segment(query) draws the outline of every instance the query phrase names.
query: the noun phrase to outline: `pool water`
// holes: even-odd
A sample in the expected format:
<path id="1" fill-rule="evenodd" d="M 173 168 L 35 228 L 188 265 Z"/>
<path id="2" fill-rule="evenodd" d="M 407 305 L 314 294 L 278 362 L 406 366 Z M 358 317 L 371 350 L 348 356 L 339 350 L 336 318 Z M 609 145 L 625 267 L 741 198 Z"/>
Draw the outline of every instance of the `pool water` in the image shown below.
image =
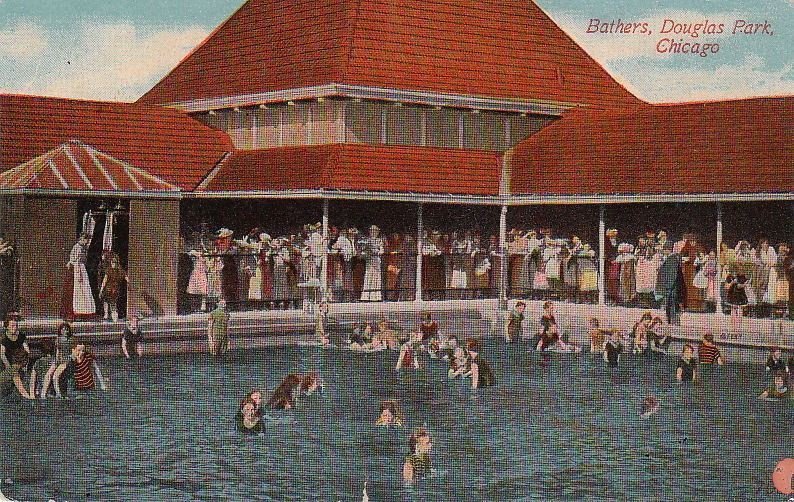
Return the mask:
<path id="1" fill-rule="evenodd" d="M 762 366 L 730 364 L 707 375 L 699 385 L 676 385 L 673 376 L 676 360 L 627 356 L 614 372 L 590 354 L 543 356 L 529 352 L 526 344 L 505 345 L 491 339 L 480 350 L 496 372 L 497 387 L 474 391 L 459 381 L 448 381 L 445 363 L 424 358 L 425 368 L 414 374 L 395 373 L 396 352 L 361 355 L 341 350 L 293 346 L 230 354 L 218 361 L 201 354 L 101 361 L 111 388 L 80 399 L 1 403 L 0 476 L 13 482 L 1 486 L 5 495 L 18 500 L 289 500 L 358 501 L 366 479 L 370 501 L 401 500 L 454 501 L 641 499 L 646 500 L 784 500 L 771 484 L 770 475 L 778 460 L 794 454 L 794 405 L 756 400 L 767 382 Z M 252 388 L 273 389 L 286 373 L 319 370 L 326 382 L 325 392 L 302 401 L 297 411 L 271 412 L 264 436 L 244 437 L 235 431 L 233 417 L 240 398 Z M 432 434 L 434 475 L 414 487 L 405 487 L 400 477 L 410 428 L 425 424 Z M 374 428 L 381 399 L 398 399 L 408 421 L 405 430 Z M 638 417 L 641 400 L 652 393 L 661 401 L 661 411 L 645 421 Z"/>

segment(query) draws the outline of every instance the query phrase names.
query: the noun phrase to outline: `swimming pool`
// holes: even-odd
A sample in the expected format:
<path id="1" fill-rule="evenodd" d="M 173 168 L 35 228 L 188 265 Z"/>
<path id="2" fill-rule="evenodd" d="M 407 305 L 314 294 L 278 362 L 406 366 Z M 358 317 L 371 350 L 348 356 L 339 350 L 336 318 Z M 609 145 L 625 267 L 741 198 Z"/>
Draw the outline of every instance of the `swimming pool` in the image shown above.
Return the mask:
<path id="1" fill-rule="evenodd" d="M 498 386 L 476 391 L 446 377 L 446 366 L 438 360 L 417 374 L 395 374 L 396 353 L 357 355 L 347 351 L 293 346 L 233 353 L 218 362 L 200 354 L 142 358 L 138 361 L 102 360 L 112 390 L 72 401 L 3 402 L 0 477 L 14 481 L 1 489 L 7 496 L 20 500 L 321 500 L 359 500 L 366 479 L 370 500 L 466 500 L 701 499 L 782 500 L 769 480 L 777 461 L 794 453 L 794 406 L 756 400 L 766 383 L 762 366 L 730 364 L 691 387 L 673 384 L 674 359 L 656 360 L 628 356 L 614 374 L 589 354 L 543 357 L 527 353 L 527 344 L 508 345 L 489 339 L 480 351 L 495 370 Z M 242 394 L 253 388 L 272 389 L 287 372 L 319 370 L 326 382 L 325 394 L 312 396 L 296 411 L 270 413 L 277 422 L 266 422 L 266 435 L 245 438 L 235 431 L 233 417 Z M 405 488 L 400 477 L 410 429 L 425 423 L 432 433 L 435 474 L 417 487 Z M 405 430 L 374 428 L 380 399 L 398 399 L 408 420 Z M 638 419 L 641 398 L 651 393 L 661 399 L 661 411 L 647 420 Z"/>

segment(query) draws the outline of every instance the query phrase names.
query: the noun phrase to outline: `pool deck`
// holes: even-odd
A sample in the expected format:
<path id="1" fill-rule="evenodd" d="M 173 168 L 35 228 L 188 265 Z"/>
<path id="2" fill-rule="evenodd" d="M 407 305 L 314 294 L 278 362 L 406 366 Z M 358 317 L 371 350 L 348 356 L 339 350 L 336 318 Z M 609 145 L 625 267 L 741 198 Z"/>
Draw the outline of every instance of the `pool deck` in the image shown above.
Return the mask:
<path id="1" fill-rule="evenodd" d="M 348 331 L 354 322 L 365 320 L 373 322 L 384 316 L 401 332 L 415 327 L 423 311 L 430 311 L 439 320 L 442 332 L 454 333 L 460 336 L 501 336 L 506 312 L 498 310 L 498 300 L 462 300 L 331 304 L 329 308 L 330 332 L 335 343 Z M 794 320 L 742 318 L 740 334 L 733 333 L 729 316 L 713 313 L 682 313 L 680 326 L 669 327 L 669 334 L 679 341 L 700 341 L 707 330 L 713 332 L 717 343 L 727 349 L 745 349 L 766 354 L 771 347 L 778 346 L 787 351 L 794 351 Z M 232 311 L 229 329 L 231 349 L 243 349 L 314 341 L 315 313 L 303 310 Z M 145 352 L 160 354 L 206 351 L 206 312 L 192 315 L 152 317 L 141 320 L 141 327 L 145 335 Z M 577 343 L 585 343 L 587 319 L 599 317 L 602 327 L 628 331 L 645 310 L 634 308 L 555 302 L 557 319 L 562 329 Z M 73 323 L 75 334 L 87 340 L 101 355 L 120 355 L 119 339 L 125 322 L 82 322 Z M 20 326 L 34 337 L 54 333 L 60 319 L 24 319 Z M 542 309 L 542 301 L 528 301 L 524 329 L 525 337 L 537 332 Z M 664 311 L 648 309 L 663 318 Z"/>

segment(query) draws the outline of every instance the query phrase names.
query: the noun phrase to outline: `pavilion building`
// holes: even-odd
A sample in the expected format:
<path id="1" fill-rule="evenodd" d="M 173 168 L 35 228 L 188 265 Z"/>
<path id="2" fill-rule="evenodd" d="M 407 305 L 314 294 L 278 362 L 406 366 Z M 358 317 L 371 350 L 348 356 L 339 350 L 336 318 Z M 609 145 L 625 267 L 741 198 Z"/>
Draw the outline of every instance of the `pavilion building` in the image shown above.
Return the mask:
<path id="1" fill-rule="evenodd" d="M 117 216 L 116 247 L 129 271 L 128 309 L 173 315 L 179 311 L 181 234 L 207 220 L 242 233 L 267 221 L 277 232 L 299 223 L 321 221 L 327 237 L 330 221 L 342 221 L 361 226 L 387 219 L 402 230 L 421 234 L 424 227 L 452 221 L 489 229 L 498 235 L 504 257 L 507 228 L 572 221 L 570 229 L 599 242 L 602 280 L 605 227 L 626 224 L 637 228 L 650 218 L 678 221 L 684 213 L 718 248 L 724 234 L 764 233 L 776 240 L 794 241 L 793 98 L 779 97 L 702 103 L 651 105 L 633 96 L 572 40 L 534 3 L 509 1 L 399 2 L 379 0 L 249 0 L 136 103 L 97 102 L 13 95 L 0 96 L 0 234 L 16 246 L 15 295 L 26 316 L 57 315 L 68 253 L 83 225 L 83 215 Z M 422 299 L 421 256 L 417 257 L 416 299 Z M 498 297 L 507 299 L 505 280 Z M 506 259 L 498 272 L 506 278 Z M 95 257 L 103 244 L 92 243 Z"/>

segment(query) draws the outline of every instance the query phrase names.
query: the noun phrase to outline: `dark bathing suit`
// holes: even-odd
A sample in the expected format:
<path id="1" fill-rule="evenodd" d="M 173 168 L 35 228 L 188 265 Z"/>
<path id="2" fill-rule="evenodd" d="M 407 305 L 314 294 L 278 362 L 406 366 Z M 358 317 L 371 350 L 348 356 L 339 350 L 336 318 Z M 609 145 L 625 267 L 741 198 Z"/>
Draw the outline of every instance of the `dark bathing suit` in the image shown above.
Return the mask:
<path id="1" fill-rule="evenodd" d="M 697 365 L 697 362 L 694 358 L 687 362 L 683 359 L 679 359 L 677 367 L 682 369 L 681 381 L 694 381 L 694 371 Z"/>

